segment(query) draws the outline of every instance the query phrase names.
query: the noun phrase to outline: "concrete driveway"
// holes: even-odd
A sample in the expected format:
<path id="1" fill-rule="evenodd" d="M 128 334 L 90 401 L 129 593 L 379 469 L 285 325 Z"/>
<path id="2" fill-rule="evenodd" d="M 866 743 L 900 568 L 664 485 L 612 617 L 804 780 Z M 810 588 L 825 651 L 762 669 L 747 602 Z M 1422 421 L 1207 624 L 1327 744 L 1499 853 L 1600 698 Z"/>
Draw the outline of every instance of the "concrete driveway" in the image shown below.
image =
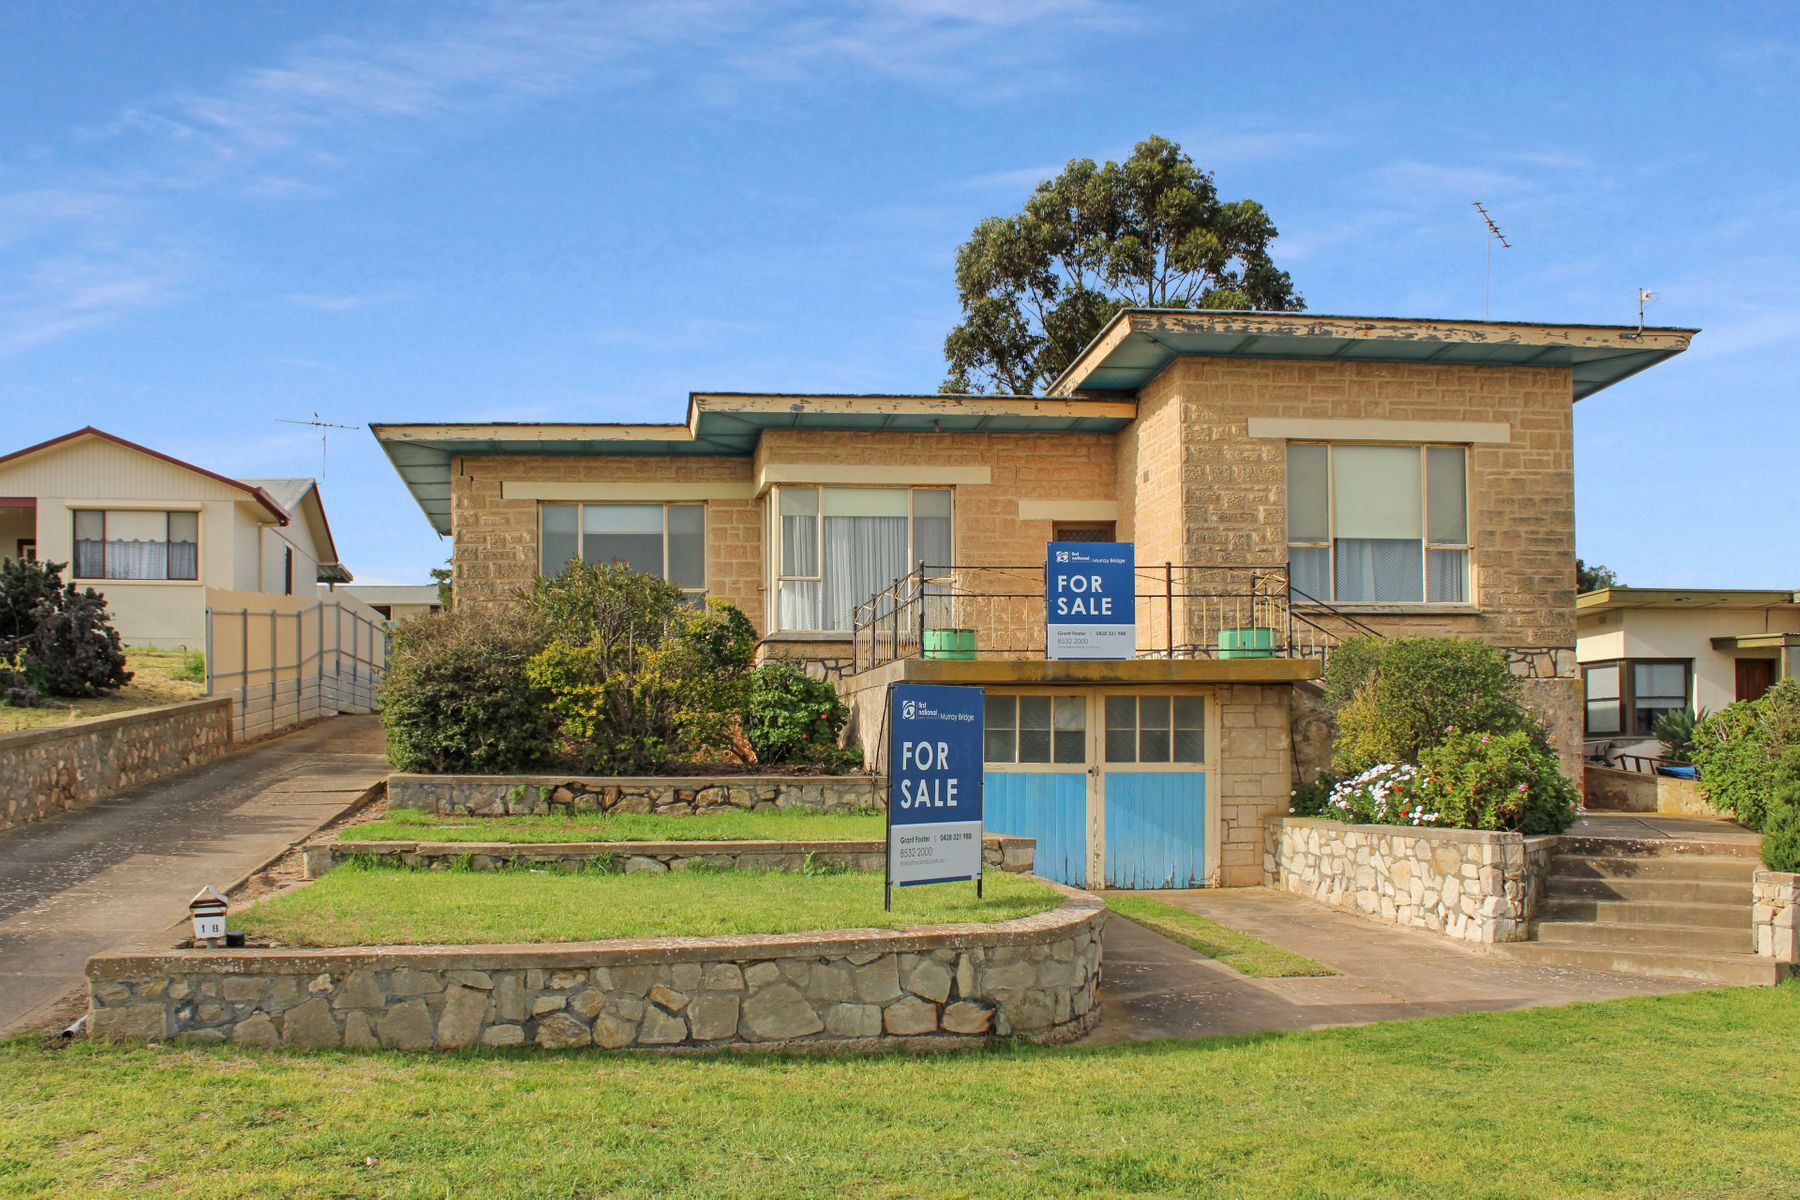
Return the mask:
<path id="1" fill-rule="evenodd" d="M 358 800 L 387 774 L 382 733 L 376 717 L 340 717 L 258 743 L 207 764 L 111 797 L 77 811 L 0 833 L 0 1032 L 35 1022 L 33 1015 L 84 984 L 83 965 L 90 955 L 114 947 L 171 945 L 188 899 L 206 883 L 227 887 Z"/>
<path id="2" fill-rule="evenodd" d="M 1306 1029 L 1474 1011 L 1490 1011 L 1691 990 L 1707 984 L 1583 970 L 1532 966 L 1479 953 L 1432 934 L 1398 929 L 1265 888 L 1143 892 L 1337 969 L 1341 974 L 1327 977 L 1252 979 L 1115 915 L 1109 920 L 1104 937 L 1102 1021 L 1086 1042 L 1104 1044 L 1158 1037 L 1188 1037 Z"/>

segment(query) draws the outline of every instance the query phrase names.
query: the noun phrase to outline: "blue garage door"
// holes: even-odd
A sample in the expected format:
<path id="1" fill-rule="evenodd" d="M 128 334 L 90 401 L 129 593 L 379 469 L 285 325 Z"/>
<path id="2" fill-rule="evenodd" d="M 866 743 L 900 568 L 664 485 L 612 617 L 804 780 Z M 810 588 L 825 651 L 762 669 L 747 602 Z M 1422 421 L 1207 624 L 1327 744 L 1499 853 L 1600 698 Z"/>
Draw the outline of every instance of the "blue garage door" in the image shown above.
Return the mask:
<path id="1" fill-rule="evenodd" d="M 986 701 L 985 755 L 989 768 L 984 775 L 984 825 L 988 831 L 1036 838 L 1035 870 L 1038 875 L 1075 886 L 1084 886 L 1087 879 L 1086 815 L 1088 783 L 1087 696 L 1078 693 L 1054 695 L 989 695 Z"/>
<path id="2" fill-rule="evenodd" d="M 1190 888 L 1205 885 L 1207 877 L 1207 780 L 1205 770 L 1205 700 L 1198 695 L 1112 694 L 1103 697 L 1104 886 L 1125 889 Z"/>

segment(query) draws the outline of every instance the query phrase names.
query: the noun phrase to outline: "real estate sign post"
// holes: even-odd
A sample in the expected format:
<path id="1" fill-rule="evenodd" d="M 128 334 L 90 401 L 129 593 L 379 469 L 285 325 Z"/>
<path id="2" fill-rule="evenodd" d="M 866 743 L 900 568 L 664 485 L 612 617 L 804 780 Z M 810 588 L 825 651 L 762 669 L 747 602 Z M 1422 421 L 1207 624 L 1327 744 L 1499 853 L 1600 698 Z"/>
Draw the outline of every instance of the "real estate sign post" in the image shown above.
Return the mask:
<path id="1" fill-rule="evenodd" d="M 884 904 L 891 909 L 892 887 L 966 880 L 975 881 L 980 896 L 982 867 L 984 692 L 979 687 L 897 684 L 889 693 L 887 874 Z"/>
<path id="2" fill-rule="evenodd" d="M 1048 659 L 1130 659 L 1136 655 L 1134 544 L 1127 543 L 1050 542 L 1047 547 L 1046 577 L 1046 655 Z"/>

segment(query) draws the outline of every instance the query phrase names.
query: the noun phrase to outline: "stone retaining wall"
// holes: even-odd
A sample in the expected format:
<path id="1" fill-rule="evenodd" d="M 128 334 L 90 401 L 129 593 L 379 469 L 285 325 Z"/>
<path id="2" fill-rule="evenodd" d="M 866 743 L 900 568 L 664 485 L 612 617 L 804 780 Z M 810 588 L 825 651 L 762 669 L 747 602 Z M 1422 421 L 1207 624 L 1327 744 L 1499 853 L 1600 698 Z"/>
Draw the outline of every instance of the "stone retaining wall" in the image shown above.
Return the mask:
<path id="1" fill-rule="evenodd" d="M 1753 898 L 1752 921 L 1756 953 L 1789 965 L 1791 971 L 1800 973 L 1800 874 L 1759 869 L 1753 875 Z"/>
<path id="2" fill-rule="evenodd" d="M 77 721 L 57 726 L 0 733 L 0 830 L 80 807 L 129 788 L 217 758 L 231 749 L 231 699 L 216 697 Z"/>
<path id="3" fill-rule="evenodd" d="M 388 865 L 419 869 L 463 868 L 494 871 L 517 866 L 551 866 L 562 870 L 599 869 L 625 873 L 679 871 L 701 866 L 721 870 L 800 871 L 808 865 L 859 871 L 883 871 L 886 859 L 884 842 L 873 840 L 811 841 L 715 841 L 540 843 L 400 842 L 338 840 L 334 834 L 306 844 L 302 849 L 305 878 L 314 880 L 352 857 L 379 860 Z M 1034 869 L 1035 839 L 1008 835 L 984 834 L 983 861 L 990 868 L 1030 875 Z"/>
<path id="4" fill-rule="evenodd" d="M 574 944 L 264 950 L 188 950 L 100 955 L 89 960 L 91 1032 L 114 1039 L 421 1050 L 489 1046 L 572 1048 L 774 1046 L 952 1042 L 1009 1035 L 1047 1042 L 1078 1035 L 1094 1022 L 1105 907 L 1096 895 L 1061 888 L 1067 899 L 1050 912 L 1009 921 L 898 931 L 861 930 L 738 937 L 636 939 Z"/>
<path id="5" fill-rule="evenodd" d="M 1425 929 L 1458 939 L 1483 944 L 1527 940 L 1556 838 L 1529 838 L 1513 833 L 1375 825 L 1348 825 L 1324 819 L 1288 817 L 1269 822 L 1265 877 L 1269 886 L 1401 926 Z"/>
<path id="6" fill-rule="evenodd" d="M 737 810 L 791 809 L 821 812 L 847 812 L 885 809 L 886 779 L 874 776 L 800 776 L 584 777 L 564 775 L 432 775 L 397 773 L 388 776 L 389 807 L 418 809 L 448 815 L 533 815 L 579 812 L 694 815 Z"/>
<path id="7" fill-rule="evenodd" d="M 1699 781 L 1586 764 L 1584 771 L 1584 803 L 1590 810 L 1655 813 L 1724 820 L 1728 818 L 1706 803 Z"/>

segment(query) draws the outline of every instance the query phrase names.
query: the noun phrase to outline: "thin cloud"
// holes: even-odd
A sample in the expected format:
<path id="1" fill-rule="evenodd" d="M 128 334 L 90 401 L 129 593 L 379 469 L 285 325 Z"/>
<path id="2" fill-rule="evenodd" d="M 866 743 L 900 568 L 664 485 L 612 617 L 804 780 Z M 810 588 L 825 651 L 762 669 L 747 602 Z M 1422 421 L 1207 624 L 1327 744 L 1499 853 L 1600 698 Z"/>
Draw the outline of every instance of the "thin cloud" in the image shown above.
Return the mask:
<path id="1" fill-rule="evenodd" d="M 377 292 L 345 294 L 293 293 L 278 298 L 282 303 L 326 313 L 347 313 L 360 311 L 397 302 L 410 294 L 402 289 Z"/>

